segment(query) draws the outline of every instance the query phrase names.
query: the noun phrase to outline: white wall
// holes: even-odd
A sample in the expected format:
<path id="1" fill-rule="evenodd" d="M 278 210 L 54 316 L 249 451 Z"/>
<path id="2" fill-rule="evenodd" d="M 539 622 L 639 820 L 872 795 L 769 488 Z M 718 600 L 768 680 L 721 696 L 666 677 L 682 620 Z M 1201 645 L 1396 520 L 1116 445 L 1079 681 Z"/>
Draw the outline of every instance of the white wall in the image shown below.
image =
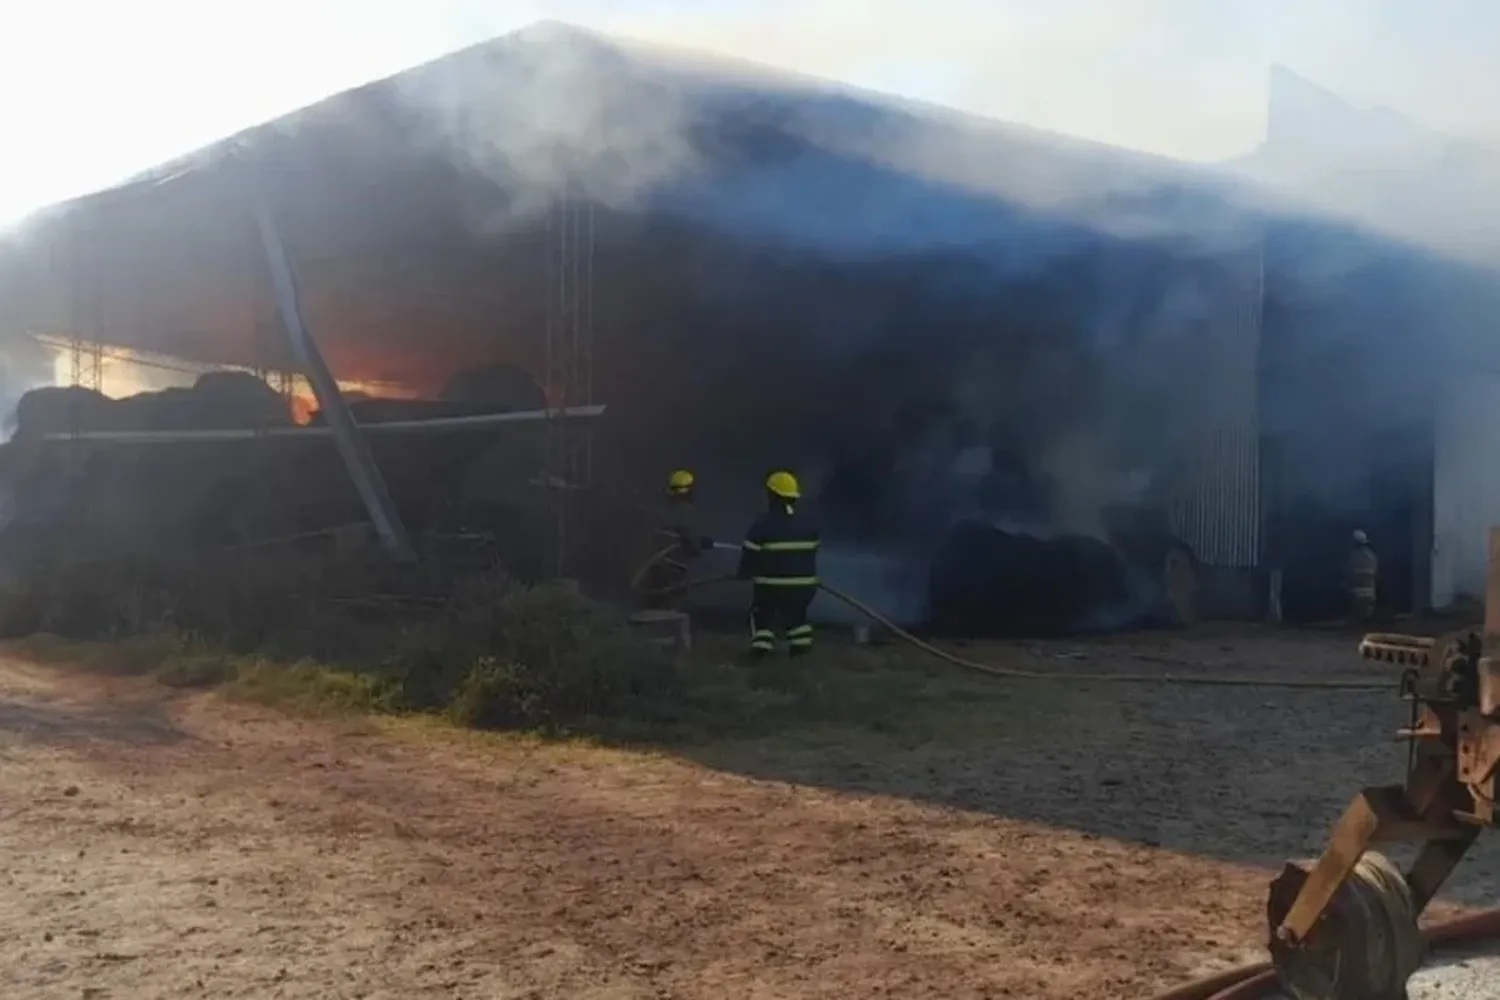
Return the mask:
<path id="1" fill-rule="evenodd" d="M 1460 596 L 1483 601 L 1487 569 L 1487 542 L 1489 527 L 1500 524 L 1500 375 L 1472 372 L 1457 376 L 1439 405 L 1435 430 L 1433 501 L 1432 606 L 1443 608 Z"/>

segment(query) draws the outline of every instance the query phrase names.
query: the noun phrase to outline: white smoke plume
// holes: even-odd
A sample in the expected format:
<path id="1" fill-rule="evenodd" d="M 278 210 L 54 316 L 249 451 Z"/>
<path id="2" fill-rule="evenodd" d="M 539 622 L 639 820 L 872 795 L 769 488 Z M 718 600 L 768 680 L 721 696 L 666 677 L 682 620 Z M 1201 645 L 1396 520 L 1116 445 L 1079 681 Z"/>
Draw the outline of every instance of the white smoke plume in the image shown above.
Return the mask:
<path id="1" fill-rule="evenodd" d="M 1272 0 L 890 0 L 875 7 L 846 0 L 616 0 L 378 0 L 274 0 L 226 12 L 176 0 L 141 0 L 117 9 L 85 0 L 58 0 L 0 30 L 0 104 L 13 146 L 29 152 L 0 166 L 0 217 L 100 185 L 329 94 L 548 17 L 651 43 L 714 53 L 787 71 L 912 95 L 1000 121 L 1188 161 L 1219 162 L 1253 152 L 1265 134 L 1267 68 L 1282 62 L 1362 107 L 1387 109 L 1440 131 L 1500 145 L 1500 115 L 1490 97 L 1500 84 L 1493 39 L 1500 36 L 1500 8 L 1454 0 L 1411 6 L 1331 0 L 1313 6 Z M 601 185 L 615 197 L 638 184 L 640 174 L 681 166 L 671 129 L 675 98 L 640 102 L 581 89 L 585 81 L 619 82 L 583 66 L 548 66 L 531 76 L 570 75 L 577 104 L 549 103 L 555 131 L 588 148 L 605 136 L 628 151 L 622 177 Z M 531 123 L 494 110 L 476 114 L 443 105 L 452 98 L 438 87 L 438 113 L 448 131 L 483 136 L 465 152 L 480 162 L 546 173 Z M 915 167 L 951 173 L 996 173 L 938 138 L 883 150 Z M 1452 208 L 1435 213 L 1474 228 L 1458 209 L 1474 196 L 1420 177 L 1406 182 Z M 1029 174 L 1039 198 L 1068 198 L 1079 184 L 1097 189 L 1100 178 Z M 107 88 L 37 88 L 67 65 L 87 65 Z M 628 107 L 635 126 L 598 128 L 596 111 Z M 1329 179 L 1313 200 L 1350 197 Z M 1364 153 L 1363 173 L 1379 173 L 1386 165 Z M 1349 147 L 1347 136 L 1327 136 L 1330 145 Z M 1496 175 L 1489 166 L 1470 166 L 1470 174 Z"/>
<path id="2" fill-rule="evenodd" d="M 32 389 L 53 384 L 55 376 L 55 362 L 53 354 L 31 337 L 16 337 L 0 341 L 0 440 L 8 440 L 15 430 L 15 413 L 17 405 L 23 395 Z"/>
<path id="3" fill-rule="evenodd" d="M 470 220 L 487 229 L 509 220 L 529 220 L 558 199 L 574 198 L 613 208 L 634 208 L 663 181 L 685 179 L 697 163 L 688 129 L 693 117 L 682 90 L 669 79 L 632 60 L 612 43 L 560 24 L 535 25 L 481 49 L 473 49 L 406 75 L 397 82 L 398 93 L 418 119 L 422 139 L 436 142 L 468 176 L 491 181 L 496 202 L 488 216 Z"/>

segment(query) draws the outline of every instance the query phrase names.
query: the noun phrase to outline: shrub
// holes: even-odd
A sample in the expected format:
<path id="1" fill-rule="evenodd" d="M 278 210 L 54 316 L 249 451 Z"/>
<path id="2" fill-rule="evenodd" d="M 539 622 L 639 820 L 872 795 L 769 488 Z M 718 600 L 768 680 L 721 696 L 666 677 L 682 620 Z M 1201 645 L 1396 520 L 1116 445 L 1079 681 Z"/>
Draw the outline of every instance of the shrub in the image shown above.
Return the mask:
<path id="1" fill-rule="evenodd" d="M 671 654 L 633 634 L 618 611 L 584 596 L 566 583 L 527 585 L 492 577 L 462 588 L 442 617 L 408 633 L 392 656 L 391 672 L 400 677 L 405 700 L 416 708 L 447 704 L 451 715 L 466 724 L 489 728 L 535 727 L 558 730 L 615 717 L 660 723 L 674 717 L 683 694 L 682 674 Z"/>
<path id="2" fill-rule="evenodd" d="M 105 648 L 109 668 L 116 672 L 133 675 L 150 673 L 158 671 L 175 658 L 191 653 L 196 644 L 201 652 L 206 651 L 202 645 L 193 643 L 189 638 L 179 633 L 163 632 L 147 632 L 121 638 Z"/>
<path id="3" fill-rule="evenodd" d="M 372 675 L 332 668 L 307 660 L 286 664 L 264 659 L 251 659 L 240 666 L 231 689 L 236 694 L 262 703 L 289 707 L 311 714 L 359 712 L 389 712 L 400 708 L 396 692 L 390 683 Z"/>
<path id="4" fill-rule="evenodd" d="M 167 686 L 181 688 L 213 687 L 234 679 L 237 673 L 235 663 L 224 654 L 204 653 L 187 653 L 170 656 L 161 662 L 153 673 L 156 679 Z"/>
<path id="5" fill-rule="evenodd" d="M 23 583 L 0 596 L 0 636 L 52 631 L 67 638 L 110 641 L 97 652 L 111 671 L 154 674 L 164 683 L 186 688 L 227 683 L 248 696 L 322 708 L 441 711 L 466 724 L 491 728 L 524 727 L 557 731 L 619 720 L 655 724 L 675 718 L 683 702 L 682 677 L 672 655 L 634 634 L 619 611 L 587 597 L 565 582 L 525 586 L 499 573 L 444 582 L 428 567 L 394 567 L 384 562 L 282 554 L 225 553 L 191 560 L 147 562 L 137 558 L 58 560 L 23 576 Z"/>
<path id="6" fill-rule="evenodd" d="M 520 728 L 535 720 L 539 712 L 541 698 L 533 677 L 526 669 L 515 664 L 501 663 L 491 657 L 482 657 L 470 666 L 449 703 L 448 715 L 455 723 L 473 728 L 490 729 Z"/>
<path id="7" fill-rule="evenodd" d="M 329 613 L 331 600 L 381 593 L 395 582 L 390 577 L 404 572 L 416 579 L 404 582 L 407 588 L 429 585 L 423 571 L 393 570 L 367 559 L 330 557 L 294 552 L 225 552 L 190 557 L 148 559 L 132 552 L 84 559 L 61 553 L 21 568 L 15 583 L 0 592 L 0 637 L 14 637 L 47 631 L 73 638 L 110 639 L 147 632 L 186 631 L 239 651 L 253 651 L 281 636 L 309 636 L 317 625 L 336 623 Z M 336 618 L 339 625 L 351 624 L 348 616 Z"/>
<path id="8" fill-rule="evenodd" d="M 133 566 L 67 559 L 48 565 L 31 567 L 0 594 L 0 636 L 15 637 L 45 632 L 73 638 L 102 638 L 146 630 L 150 619 L 161 617 L 157 609 L 148 608 L 150 597 L 146 594 Z"/>

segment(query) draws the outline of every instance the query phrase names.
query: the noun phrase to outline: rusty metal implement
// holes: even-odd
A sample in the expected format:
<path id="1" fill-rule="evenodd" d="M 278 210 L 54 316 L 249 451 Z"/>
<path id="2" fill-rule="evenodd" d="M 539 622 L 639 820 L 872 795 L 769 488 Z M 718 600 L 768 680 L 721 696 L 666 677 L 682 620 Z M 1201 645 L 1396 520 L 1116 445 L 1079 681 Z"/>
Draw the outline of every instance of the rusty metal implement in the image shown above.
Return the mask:
<path id="1" fill-rule="evenodd" d="M 1500 529 L 1492 529 L 1485 626 L 1434 638 L 1389 634 L 1368 634 L 1360 644 L 1361 656 L 1407 666 L 1399 692 L 1411 702 L 1411 723 L 1399 732 L 1410 746 L 1405 783 L 1361 790 L 1335 825 L 1322 855 L 1313 863 L 1289 863 L 1271 887 L 1267 905 L 1271 957 L 1283 990 L 1296 1000 L 1401 1000 L 1423 954 L 1417 919 L 1485 828 L 1496 826 L 1497 767 L 1500 763 Z M 1390 843 L 1420 845 L 1415 861 L 1404 873 L 1372 847 Z"/>

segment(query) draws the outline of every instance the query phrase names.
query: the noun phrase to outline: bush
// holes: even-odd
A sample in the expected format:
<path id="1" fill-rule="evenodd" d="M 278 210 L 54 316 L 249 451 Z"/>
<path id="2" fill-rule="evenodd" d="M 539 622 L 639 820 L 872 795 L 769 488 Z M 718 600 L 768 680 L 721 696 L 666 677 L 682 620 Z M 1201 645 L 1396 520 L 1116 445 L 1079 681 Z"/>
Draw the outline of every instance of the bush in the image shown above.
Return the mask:
<path id="1" fill-rule="evenodd" d="M 243 664 L 238 671 L 231 687 L 232 692 L 246 698 L 266 704 L 288 707 L 310 714 L 332 714 L 354 712 L 394 712 L 401 706 L 391 683 L 371 675 L 330 668 L 311 661 L 285 664 L 263 659 L 255 659 Z"/>
<path id="2" fill-rule="evenodd" d="M 484 657 L 471 665 L 449 703 L 448 716 L 457 724 L 473 728 L 490 729 L 520 728 L 539 715 L 541 696 L 530 673 L 524 668 L 515 664 L 501 663 L 490 657 Z"/>
<path id="3" fill-rule="evenodd" d="M 144 578 L 135 565 L 68 560 L 33 568 L 21 575 L 21 582 L 10 585 L 0 597 L 0 636 L 9 638 L 42 633 L 52 633 L 72 638 L 105 638 L 147 631 L 163 619 L 162 609 L 153 607 Z"/>
<path id="4" fill-rule="evenodd" d="M 188 653 L 170 656 L 162 661 L 154 672 L 156 679 L 167 686 L 179 688 L 199 688 L 214 687 L 234 679 L 237 673 L 235 663 L 224 654 L 202 653 Z"/>
<path id="5" fill-rule="evenodd" d="M 337 614 L 336 602 L 372 598 L 434 600 L 442 597 L 441 582 L 428 567 L 398 567 L 368 558 L 271 551 L 228 551 L 190 557 L 149 559 L 134 553 L 80 558 L 64 552 L 19 568 L 18 581 L 0 592 L 0 638 L 51 632 L 72 638 L 111 639 L 149 632 L 180 631 L 202 636 L 238 651 L 251 652 L 280 637 L 306 636 L 321 627 L 354 625 L 354 616 Z"/>
<path id="6" fill-rule="evenodd" d="M 192 642 L 184 636 L 168 633 L 151 633 L 127 637 L 111 643 L 96 643 L 71 639 L 51 633 L 39 633 L 11 643 L 9 648 L 27 658 L 44 663 L 66 663 L 109 674 L 128 675 L 144 675 L 156 673 L 175 658 L 207 651 L 207 647 Z"/>
<path id="7" fill-rule="evenodd" d="M 168 663 L 185 655 L 192 655 L 195 644 L 182 634 L 162 632 L 151 632 L 126 636 L 105 647 L 109 668 L 116 672 L 132 675 L 159 672 Z M 206 652 L 206 648 L 198 643 L 198 652 Z"/>
<path id="8" fill-rule="evenodd" d="M 592 600 L 565 583 L 524 585 L 499 574 L 444 581 L 427 568 L 397 567 L 378 561 L 264 553 L 228 553 L 177 563 L 134 558 L 55 561 L 23 575 L 24 583 L 0 594 L 0 637 L 54 632 L 68 639 L 103 640 L 97 666 L 116 672 L 150 674 L 175 687 L 226 685 L 251 698 L 321 708 L 439 711 L 466 725 L 489 728 L 606 729 L 619 722 L 654 725 L 675 719 L 684 701 L 682 676 L 671 654 L 634 634 L 618 610 Z"/>
<path id="9" fill-rule="evenodd" d="M 672 655 L 634 634 L 618 611 L 586 597 L 562 582 L 529 586 L 493 579 L 477 582 L 458 593 L 442 618 L 408 634 L 392 656 L 408 703 L 422 708 L 446 704 L 452 716 L 465 724 L 487 728 L 533 727 L 554 730 L 616 718 L 648 722 L 667 722 L 676 716 L 684 691 L 681 672 Z"/>

